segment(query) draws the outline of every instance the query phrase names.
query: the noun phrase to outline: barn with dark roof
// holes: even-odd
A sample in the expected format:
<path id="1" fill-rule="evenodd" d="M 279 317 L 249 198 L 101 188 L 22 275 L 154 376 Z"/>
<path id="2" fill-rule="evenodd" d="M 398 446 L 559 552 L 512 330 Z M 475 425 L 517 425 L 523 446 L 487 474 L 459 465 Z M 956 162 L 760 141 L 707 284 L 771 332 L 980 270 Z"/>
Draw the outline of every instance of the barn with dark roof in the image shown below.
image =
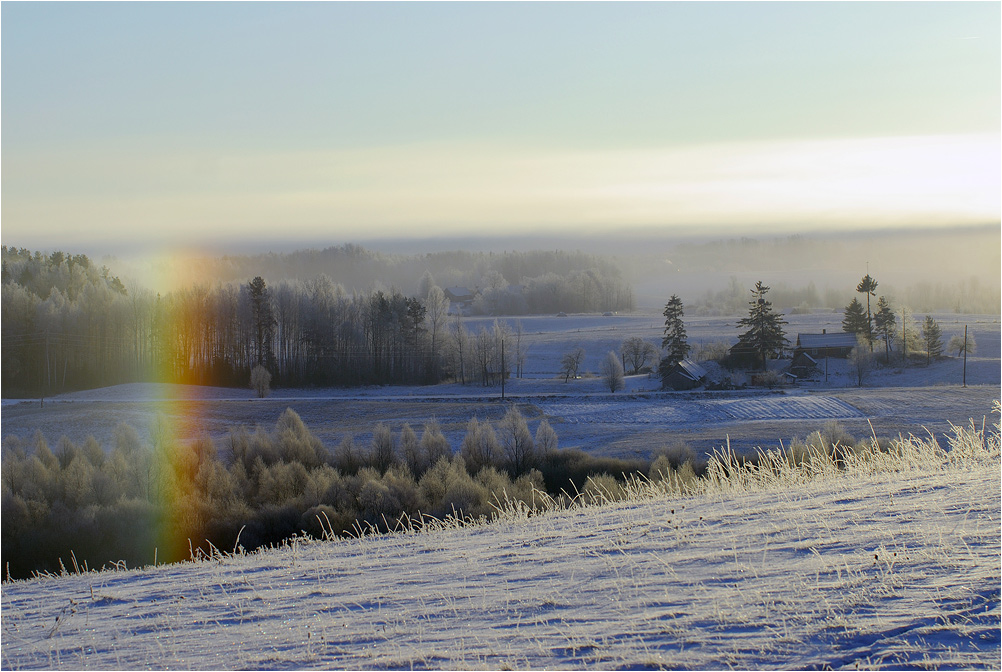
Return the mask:
<path id="1" fill-rule="evenodd" d="M 706 381 L 707 372 L 704 368 L 688 359 L 684 359 L 670 369 L 667 375 L 663 377 L 663 382 L 664 386 L 676 390 L 687 390 L 692 389 L 701 385 Z"/>
<path id="2" fill-rule="evenodd" d="M 826 357 L 847 358 L 852 350 L 857 346 L 857 338 L 855 334 L 844 332 L 837 332 L 829 333 L 825 331 L 820 334 L 798 334 L 794 355 L 802 353 L 808 355 L 815 360 Z"/>

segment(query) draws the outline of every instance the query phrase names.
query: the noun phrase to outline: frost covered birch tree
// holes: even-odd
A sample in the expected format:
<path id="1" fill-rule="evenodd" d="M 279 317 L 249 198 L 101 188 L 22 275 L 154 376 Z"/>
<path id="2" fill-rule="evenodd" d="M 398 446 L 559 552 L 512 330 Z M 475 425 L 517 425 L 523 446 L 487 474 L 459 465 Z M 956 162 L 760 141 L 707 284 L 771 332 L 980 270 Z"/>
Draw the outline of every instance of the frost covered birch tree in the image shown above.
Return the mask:
<path id="1" fill-rule="evenodd" d="M 601 364 L 601 372 L 605 386 L 609 388 L 612 393 L 625 389 L 625 380 L 623 367 L 619 357 L 615 352 L 610 351 Z"/>

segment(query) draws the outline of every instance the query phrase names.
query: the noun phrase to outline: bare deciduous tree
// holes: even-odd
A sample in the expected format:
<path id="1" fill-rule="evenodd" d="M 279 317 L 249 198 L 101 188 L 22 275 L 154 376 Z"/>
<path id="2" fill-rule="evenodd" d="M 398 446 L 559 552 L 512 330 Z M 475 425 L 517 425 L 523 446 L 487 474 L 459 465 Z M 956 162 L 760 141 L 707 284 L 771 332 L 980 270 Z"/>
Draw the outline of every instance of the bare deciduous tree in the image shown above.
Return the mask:
<path id="1" fill-rule="evenodd" d="M 369 461 L 372 467 L 381 473 L 385 473 L 396 461 L 396 452 L 392 434 L 389 427 L 383 423 L 379 423 L 375 427 L 371 444 L 370 455 Z"/>
<path id="2" fill-rule="evenodd" d="M 652 363 L 656 361 L 658 353 L 657 347 L 640 337 L 634 336 L 623 341 L 620 350 L 621 354 L 626 366 L 632 375 L 640 373 L 642 369 L 646 366 L 648 362 Z"/>
<path id="3" fill-rule="evenodd" d="M 585 355 L 585 351 L 580 346 L 562 356 L 561 365 L 561 371 L 565 376 L 565 383 L 572 377 L 576 378 L 580 367 Z"/>
<path id="4" fill-rule="evenodd" d="M 512 405 L 505 414 L 498 425 L 498 436 L 505 458 L 505 466 L 513 477 L 526 473 L 537 465 L 535 445 L 526 421 L 516 406 Z"/>
<path id="5" fill-rule="evenodd" d="M 558 438 L 556 433 L 548 422 L 544 417 L 540 422 L 537 428 L 535 436 L 535 443 L 537 451 L 540 455 L 544 456 L 558 449 Z"/>
<path id="6" fill-rule="evenodd" d="M 857 381 L 857 386 L 862 387 L 875 365 L 875 360 L 874 355 L 869 348 L 867 334 L 859 334 L 859 344 L 850 353 L 848 360 Z"/>
<path id="7" fill-rule="evenodd" d="M 451 343 L 452 375 L 458 378 L 459 382 L 464 385 L 467 383 L 467 361 L 471 355 L 471 350 L 470 343 L 472 339 L 470 332 L 466 329 L 462 322 L 462 315 L 457 313 L 453 326 Z"/>
<path id="8" fill-rule="evenodd" d="M 426 309 L 425 318 L 430 343 L 429 356 L 430 360 L 429 367 L 429 379 L 435 383 L 439 380 L 439 364 L 440 334 L 445 324 L 449 307 L 449 302 L 442 289 L 437 286 L 432 286 L 428 291 L 425 305 Z"/>
<path id="9" fill-rule="evenodd" d="M 264 398 L 269 394 L 270 388 L 271 374 L 262 365 L 258 364 L 251 370 L 250 383 L 259 398 Z"/>
<path id="10" fill-rule="evenodd" d="M 609 388 L 611 392 L 615 392 L 624 389 L 625 385 L 625 381 L 623 368 L 619 358 L 615 352 L 610 351 L 602 362 L 601 367 L 601 372 L 605 385 Z"/>
<path id="11" fill-rule="evenodd" d="M 423 471 L 431 468 L 443 458 L 451 457 L 451 448 L 448 441 L 442 432 L 438 420 L 432 419 L 424 424 L 420 444 L 422 456 L 423 469 L 419 472 L 415 472 L 415 477 L 419 477 Z"/>
<path id="12" fill-rule="evenodd" d="M 412 474 L 417 475 L 423 471 L 425 467 L 421 448 L 416 434 L 407 422 L 401 429 L 399 441 L 399 448 L 401 456 L 404 462 L 410 470 Z"/>
<path id="13" fill-rule="evenodd" d="M 501 461 L 501 451 L 495 432 L 488 421 L 481 422 L 475 416 L 467 423 L 467 430 L 463 440 L 460 452 L 469 473 L 475 474 L 485 467 L 491 467 L 498 466 Z"/>
<path id="14" fill-rule="evenodd" d="M 514 358 L 517 378 L 521 378 L 527 355 L 528 348 L 524 338 L 524 330 L 521 320 L 516 320 L 514 332 Z"/>
<path id="15" fill-rule="evenodd" d="M 946 348 L 946 352 L 956 352 L 958 357 L 964 356 L 965 350 L 968 355 L 977 353 L 977 346 L 973 334 L 967 334 L 965 342 L 965 335 L 961 334 L 957 334 L 951 337 Z"/>

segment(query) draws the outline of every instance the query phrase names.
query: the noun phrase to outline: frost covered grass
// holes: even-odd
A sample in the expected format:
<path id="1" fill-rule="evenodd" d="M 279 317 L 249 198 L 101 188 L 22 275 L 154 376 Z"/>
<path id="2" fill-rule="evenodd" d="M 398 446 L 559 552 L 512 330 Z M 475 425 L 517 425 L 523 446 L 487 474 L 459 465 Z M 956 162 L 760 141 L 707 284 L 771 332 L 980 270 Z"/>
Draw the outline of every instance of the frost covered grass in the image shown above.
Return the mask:
<path id="1" fill-rule="evenodd" d="M 631 476 L 622 483 L 607 479 L 589 479 L 590 488 L 581 493 L 583 500 L 590 503 L 597 496 L 606 501 L 630 500 L 637 501 L 654 498 L 676 498 L 682 496 L 724 497 L 751 491 L 767 491 L 802 486 L 844 482 L 857 477 L 884 474 L 954 470 L 998 462 L 1000 458 L 999 423 L 987 428 L 986 417 L 979 428 L 972 419 L 967 427 L 953 425 L 945 449 L 933 434 L 928 437 L 902 436 L 890 441 L 879 439 L 874 435 L 871 439 L 857 442 L 841 431 L 838 423 L 828 423 L 824 430 L 811 434 L 806 443 L 797 441 L 789 447 L 759 451 L 751 457 L 739 455 L 727 446 L 715 451 L 697 477 L 688 460 L 680 467 L 665 456 L 654 462 L 649 477 Z M 1002 414 L 1002 406 L 998 400 L 994 405 L 995 414 Z"/>
<path id="2" fill-rule="evenodd" d="M 521 501 L 497 501 L 498 519 L 489 525 L 461 517 L 424 518 L 394 533 L 324 541 L 294 538 L 279 548 L 250 554 L 218 552 L 187 563 L 125 571 L 84 572 L 3 584 L 2 665 L 8 669 L 58 669 L 189 668 L 193 669 L 606 668 L 998 668 L 1000 652 L 999 427 L 974 424 L 955 428 L 945 447 L 933 438 L 907 437 L 882 445 L 773 450 L 745 462 L 723 449 L 708 462 L 703 479 L 680 478 L 678 469 L 604 488 L 597 478 L 573 499 L 550 498 L 544 512 Z"/>

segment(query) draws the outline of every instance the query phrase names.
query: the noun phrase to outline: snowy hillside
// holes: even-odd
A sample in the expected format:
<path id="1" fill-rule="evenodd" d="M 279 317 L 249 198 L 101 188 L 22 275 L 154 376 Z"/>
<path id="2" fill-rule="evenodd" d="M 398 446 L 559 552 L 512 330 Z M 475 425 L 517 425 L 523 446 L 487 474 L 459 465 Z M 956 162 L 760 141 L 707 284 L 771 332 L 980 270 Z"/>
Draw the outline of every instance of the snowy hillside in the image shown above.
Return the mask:
<path id="1" fill-rule="evenodd" d="M 933 445 L 913 441 L 895 457 L 879 453 L 840 472 L 828 465 L 817 471 L 781 467 L 755 472 L 723 471 L 701 494 L 671 497 L 649 484 L 624 501 L 528 516 L 511 507 L 498 523 L 466 527 L 444 524 L 437 529 L 334 542 L 298 541 L 267 553 L 221 555 L 192 563 L 4 583 L 1 662 L 5 669 L 574 668 L 878 668 L 925 667 L 998 668 L 1000 661 L 1000 487 L 997 434 L 988 443 L 970 435 L 946 456 Z"/>

